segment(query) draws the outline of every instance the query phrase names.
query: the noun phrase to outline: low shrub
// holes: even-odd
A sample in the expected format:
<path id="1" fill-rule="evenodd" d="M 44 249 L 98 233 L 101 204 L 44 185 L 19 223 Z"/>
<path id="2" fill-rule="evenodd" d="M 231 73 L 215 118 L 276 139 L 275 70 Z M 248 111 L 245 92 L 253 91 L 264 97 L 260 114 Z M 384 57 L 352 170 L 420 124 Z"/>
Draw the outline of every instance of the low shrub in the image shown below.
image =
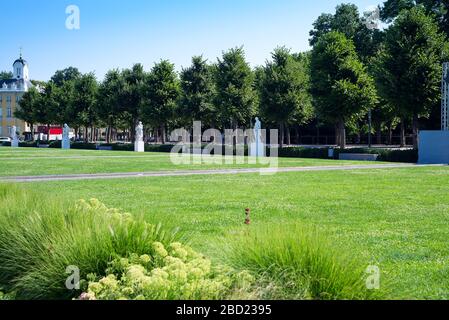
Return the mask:
<path id="1" fill-rule="evenodd" d="M 92 150 L 96 150 L 97 148 L 97 144 L 91 143 L 77 142 L 73 142 L 75 143 L 71 143 L 71 149 L 75 149 Z"/>
<path id="2" fill-rule="evenodd" d="M 57 141 L 53 141 L 49 143 L 49 148 L 58 148 L 58 149 L 62 148 L 62 141 L 58 140 Z"/>
<path id="3" fill-rule="evenodd" d="M 418 150 L 409 149 L 409 150 L 392 149 L 374 148 L 351 148 L 346 149 L 334 148 L 334 159 L 338 159 L 341 152 L 342 153 L 351 153 L 374 154 L 379 154 L 378 161 L 391 162 L 414 163 L 418 163 Z M 317 148 L 295 147 L 285 147 L 279 149 L 279 157 L 298 158 L 306 158 L 329 159 L 328 154 L 328 148 Z"/>
<path id="4" fill-rule="evenodd" d="M 97 200 L 81 201 L 72 206 L 60 200 L 43 198 L 38 194 L 10 185 L 0 185 L 0 287 L 7 292 L 14 292 L 17 299 L 63 299 L 77 297 L 81 292 L 68 290 L 64 285 L 67 278 L 66 268 L 73 265 L 78 267 L 82 278 L 90 274 L 104 275 L 109 263 L 118 256 L 125 257 L 130 253 L 145 254 L 155 241 L 170 244 L 175 236 L 173 232 L 164 232 L 161 227 L 149 224 L 139 218 L 135 218 L 116 209 L 109 209 Z"/>
<path id="5" fill-rule="evenodd" d="M 247 270 L 254 275 L 258 283 L 258 298 L 265 299 L 323 299 L 327 300 L 342 299 L 365 299 L 374 298 L 374 293 L 366 289 L 364 279 L 364 269 L 354 260 L 333 245 L 314 229 L 294 225 L 284 226 L 277 226 L 270 225 L 247 230 L 226 240 L 222 251 L 224 254 L 222 258 L 236 269 Z"/>
<path id="6" fill-rule="evenodd" d="M 2 292 L 0 292 L 0 301 L 9 300 L 13 300 L 13 297 L 9 295 L 5 294 Z"/>
<path id="7" fill-rule="evenodd" d="M 248 272 L 234 273 L 221 267 L 213 266 L 210 260 L 190 248 L 179 243 L 172 243 L 167 247 L 156 241 L 150 249 L 149 253 L 141 256 L 134 254 L 127 258 L 118 258 L 109 264 L 107 275 L 99 280 L 89 282 L 87 291 L 78 298 L 84 300 L 211 300 L 221 299 L 236 291 L 249 287 L 253 279 Z"/>
<path id="8" fill-rule="evenodd" d="M 159 145 L 146 144 L 145 147 L 145 152 L 153 152 L 166 153 L 170 153 L 172 150 L 174 146 L 174 145 L 169 144 Z"/>
<path id="9" fill-rule="evenodd" d="M 30 141 L 26 142 L 21 142 L 19 143 L 19 147 L 28 148 L 36 148 L 37 146 L 37 141 Z"/>
<path id="10" fill-rule="evenodd" d="M 315 148 L 295 147 L 287 147 L 283 148 L 279 148 L 279 157 L 296 158 L 309 158 L 328 159 L 328 149 L 326 148 Z"/>

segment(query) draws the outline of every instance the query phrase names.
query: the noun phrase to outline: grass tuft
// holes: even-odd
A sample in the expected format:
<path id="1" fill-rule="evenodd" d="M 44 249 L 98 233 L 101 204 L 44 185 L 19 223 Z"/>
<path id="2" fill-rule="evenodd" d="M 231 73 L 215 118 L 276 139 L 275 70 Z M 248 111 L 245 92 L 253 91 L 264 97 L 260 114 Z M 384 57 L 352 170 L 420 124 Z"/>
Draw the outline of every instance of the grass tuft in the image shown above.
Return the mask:
<path id="1" fill-rule="evenodd" d="M 325 300 L 346 299 L 370 299 L 379 294 L 366 290 L 364 268 L 340 249 L 336 248 L 321 234 L 315 229 L 294 224 L 292 225 L 276 225 L 252 227 L 225 240 L 223 259 L 236 269 L 249 270 L 258 280 L 258 284 L 255 290 L 260 299 L 321 299 Z"/>
<path id="2" fill-rule="evenodd" d="M 74 205 L 68 205 L 65 201 L 54 198 L 46 198 L 17 186 L 9 185 L 0 185 L 0 288 L 6 292 L 13 293 L 17 299 L 68 299 L 79 295 L 79 291 L 68 290 L 64 285 L 68 275 L 65 271 L 68 266 L 79 267 L 81 280 L 90 274 L 103 275 L 110 261 L 119 256 L 125 256 L 130 253 L 145 254 L 155 241 L 168 245 L 176 237 L 175 232 L 165 232 L 158 226 L 148 224 L 141 219 L 132 217 L 115 209 L 109 209 L 97 200 L 82 201 Z"/>

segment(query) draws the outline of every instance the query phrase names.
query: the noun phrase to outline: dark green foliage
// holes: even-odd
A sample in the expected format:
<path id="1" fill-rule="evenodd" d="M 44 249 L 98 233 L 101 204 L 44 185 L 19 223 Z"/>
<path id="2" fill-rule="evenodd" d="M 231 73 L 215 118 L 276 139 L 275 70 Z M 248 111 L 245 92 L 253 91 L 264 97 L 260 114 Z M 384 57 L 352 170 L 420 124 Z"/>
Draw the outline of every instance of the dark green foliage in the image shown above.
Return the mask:
<path id="1" fill-rule="evenodd" d="M 346 141 L 345 136 L 345 124 L 354 119 L 359 119 L 365 115 L 368 109 L 374 106 L 377 100 L 377 95 L 374 84 L 374 80 L 369 76 L 364 65 L 358 59 L 353 42 L 345 37 L 344 34 L 337 32 L 330 32 L 321 37 L 312 52 L 311 65 L 312 74 L 311 77 L 311 91 L 313 96 L 315 108 L 321 119 L 337 124 L 339 135 L 339 143 L 340 147 L 345 148 Z"/>
<path id="2" fill-rule="evenodd" d="M 389 22 L 393 21 L 400 13 L 403 9 L 410 9 L 418 5 L 422 7 L 426 10 L 426 13 L 433 15 L 438 23 L 442 31 L 449 35 L 449 0 L 386 0 L 381 8 L 381 16 L 384 21 Z"/>
<path id="3" fill-rule="evenodd" d="M 162 137 L 162 143 L 165 144 L 165 137 L 166 127 L 169 121 L 172 120 L 176 109 L 180 91 L 179 84 L 179 80 L 175 71 L 174 65 L 167 60 L 164 60 L 156 64 L 155 64 L 150 73 L 146 78 L 144 86 L 144 91 L 145 97 L 142 103 L 142 117 L 144 122 L 155 128 L 160 128 Z"/>
<path id="4" fill-rule="evenodd" d="M 215 75 L 216 86 L 217 94 L 215 100 L 215 104 L 219 118 L 225 128 L 232 128 L 243 127 L 248 126 L 251 122 L 255 112 L 255 108 L 256 94 L 253 87 L 254 75 L 251 68 L 246 60 L 243 48 L 235 48 L 223 53 L 222 59 L 218 59 Z"/>
<path id="5" fill-rule="evenodd" d="M 375 54 L 382 40 L 382 32 L 373 27 L 368 27 L 369 22 L 365 16 L 361 16 L 357 6 L 353 4 L 342 4 L 338 6 L 337 5 L 335 14 L 324 14 L 320 15 L 313 25 L 314 29 L 310 33 L 311 38 L 309 43 L 313 46 L 316 45 L 322 36 L 330 32 L 334 31 L 343 33 L 346 37 L 354 42 L 357 53 L 362 61 L 367 62 L 371 56 Z"/>
<path id="6" fill-rule="evenodd" d="M 284 140 L 283 138 L 284 126 L 291 124 L 305 124 L 312 116 L 312 108 L 311 97 L 309 93 L 310 86 L 309 71 L 308 65 L 306 59 L 295 59 L 287 48 L 283 47 L 275 49 L 272 55 L 272 62 L 268 62 L 259 77 L 260 103 L 260 112 L 263 117 L 271 122 L 279 125 L 281 134 L 280 140 L 282 145 Z"/>
<path id="7" fill-rule="evenodd" d="M 13 74 L 12 72 L 2 71 L 0 73 L 0 80 L 6 80 L 11 79 L 13 78 Z"/>
<path id="8" fill-rule="evenodd" d="M 215 91 L 212 66 L 208 65 L 206 60 L 204 60 L 201 56 L 192 58 L 192 64 L 189 68 L 183 69 L 180 76 L 181 94 L 179 110 L 187 125 L 191 125 L 193 121 L 202 121 L 203 125 L 208 128 L 213 127 L 216 121 L 216 115 L 215 108 L 213 104 L 213 100 Z"/>
<path id="9" fill-rule="evenodd" d="M 340 153 L 376 154 L 379 154 L 378 161 L 389 162 L 417 163 L 418 159 L 418 151 L 415 149 L 406 150 L 394 149 L 370 148 L 359 148 L 343 149 L 336 148 L 334 151 L 334 159 L 338 159 Z M 315 148 L 295 147 L 279 148 L 279 157 L 296 158 L 305 158 L 328 159 L 328 148 Z"/>
<path id="10" fill-rule="evenodd" d="M 403 119 L 413 119 L 414 135 L 414 143 L 417 148 L 418 118 L 427 118 L 434 107 L 439 104 L 440 98 L 441 74 L 441 60 L 448 55 L 448 45 L 447 40 L 443 34 L 439 32 L 437 25 L 431 17 L 425 14 L 425 10 L 420 7 L 416 7 L 410 10 L 402 11 L 391 27 L 386 31 L 385 42 L 384 46 L 376 60 L 376 76 L 380 94 L 390 105 L 394 107 L 397 115 Z"/>

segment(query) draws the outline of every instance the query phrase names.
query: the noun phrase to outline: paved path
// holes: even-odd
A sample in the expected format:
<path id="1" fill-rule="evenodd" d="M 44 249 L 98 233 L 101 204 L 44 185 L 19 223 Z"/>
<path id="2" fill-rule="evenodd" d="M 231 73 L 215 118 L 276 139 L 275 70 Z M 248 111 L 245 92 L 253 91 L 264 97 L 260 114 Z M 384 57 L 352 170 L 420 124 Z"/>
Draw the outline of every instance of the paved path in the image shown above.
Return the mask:
<path id="1" fill-rule="evenodd" d="M 160 171 L 135 173 L 112 173 L 90 174 L 51 175 L 37 176 L 0 177 L 0 181 L 9 182 L 36 182 L 55 181 L 78 180 L 111 179 L 130 178 L 155 177 L 187 176 L 202 175 L 232 175 L 239 174 L 262 173 L 266 174 L 280 172 L 300 172 L 323 171 L 335 171 L 354 170 L 377 169 L 408 168 L 447 166 L 445 165 L 423 165 L 425 166 L 410 164 L 382 164 L 374 165 L 358 165 L 336 166 L 297 167 L 276 168 L 275 171 L 268 169 L 249 168 L 247 169 L 229 169 L 207 170 L 196 170 Z"/>

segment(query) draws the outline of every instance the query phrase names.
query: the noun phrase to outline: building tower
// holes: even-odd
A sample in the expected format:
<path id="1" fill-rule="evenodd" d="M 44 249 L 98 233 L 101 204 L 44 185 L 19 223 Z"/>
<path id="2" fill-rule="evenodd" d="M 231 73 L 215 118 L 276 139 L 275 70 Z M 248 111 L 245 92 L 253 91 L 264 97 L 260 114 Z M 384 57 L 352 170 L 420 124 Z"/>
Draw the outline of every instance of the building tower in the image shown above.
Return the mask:
<path id="1" fill-rule="evenodd" d="M 13 62 L 13 77 L 10 79 L 0 79 L 0 137 L 8 137 L 12 127 L 16 126 L 17 129 L 21 136 L 24 136 L 31 131 L 28 124 L 21 120 L 16 118 L 14 114 L 19 106 L 20 100 L 25 92 L 27 92 L 33 85 L 30 80 L 29 73 L 29 69 L 27 61 L 23 59 L 22 54 L 20 54 L 19 58 Z"/>

